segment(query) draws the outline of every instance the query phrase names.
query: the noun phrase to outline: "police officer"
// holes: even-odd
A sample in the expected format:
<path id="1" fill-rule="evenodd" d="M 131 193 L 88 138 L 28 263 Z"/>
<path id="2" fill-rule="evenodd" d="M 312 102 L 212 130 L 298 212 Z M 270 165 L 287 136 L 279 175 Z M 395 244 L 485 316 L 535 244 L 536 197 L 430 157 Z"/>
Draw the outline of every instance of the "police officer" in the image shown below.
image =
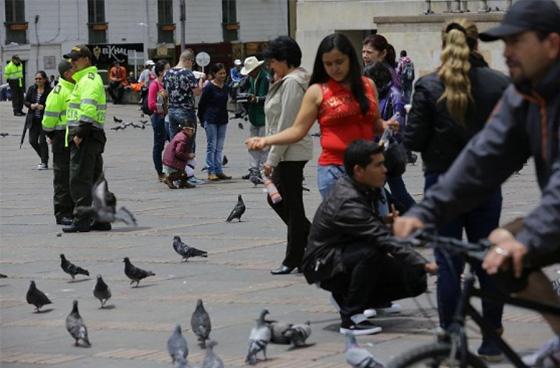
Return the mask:
<path id="1" fill-rule="evenodd" d="M 22 110 L 23 106 L 24 95 L 23 76 L 23 67 L 20 59 L 18 55 L 13 55 L 10 62 L 6 66 L 4 70 L 5 78 L 7 79 L 12 95 L 12 104 L 14 116 L 25 116 Z"/>
<path id="2" fill-rule="evenodd" d="M 106 140 L 104 129 L 106 106 L 106 97 L 103 82 L 96 67 L 92 65 L 92 52 L 84 45 L 77 45 L 64 58 L 70 59 L 74 70 L 73 78 L 76 84 L 68 100 L 67 115 L 68 138 L 70 143 L 70 193 L 75 206 L 86 207 L 91 206 L 92 201 L 91 190 L 94 182 L 101 176 L 103 165 L 102 156 Z M 92 223 L 92 219 L 86 216 L 75 216 L 72 223 L 69 227 L 62 228 L 65 233 L 78 232 L 87 232 L 91 230 L 111 230 L 110 224 Z"/>
<path id="3" fill-rule="evenodd" d="M 45 131 L 51 142 L 53 157 L 53 167 L 54 177 L 53 181 L 54 191 L 53 201 L 54 205 L 54 212 L 57 224 L 62 225 L 72 225 L 72 214 L 74 206 L 70 192 L 69 179 L 70 155 L 70 150 L 66 141 L 66 132 L 67 120 L 66 115 L 67 105 L 67 101 L 75 86 L 72 77 L 74 71 L 70 62 L 63 59 L 58 65 L 58 69 L 60 76 L 59 82 L 47 98 L 42 123 L 43 130 Z"/>

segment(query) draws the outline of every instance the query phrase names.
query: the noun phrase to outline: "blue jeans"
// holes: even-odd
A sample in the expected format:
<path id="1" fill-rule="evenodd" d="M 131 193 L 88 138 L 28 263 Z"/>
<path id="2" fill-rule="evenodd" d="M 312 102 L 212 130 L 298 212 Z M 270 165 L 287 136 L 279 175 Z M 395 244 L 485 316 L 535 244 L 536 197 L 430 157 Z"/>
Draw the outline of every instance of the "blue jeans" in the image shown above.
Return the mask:
<path id="1" fill-rule="evenodd" d="M 502 201 L 501 188 L 493 193 L 489 193 L 485 201 L 478 207 L 463 214 L 440 227 L 438 231 L 440 235 L 462 239 L 463 228 L 469 242 L 475 242 L 482 238 L 486 238 L 490 232 L 499 226 Z M 435 256 L 438 267 L 437 296 L 440 324 L 444 329 L 451 324 L 461 292 L 460 276 L 463 271 L 465 262 L 463 257 L 449 254 L 439 249 L 435 249 Z M 483 318 L 492 328 L 497 329 L 502 327 L 503 304 L 489 301 L 482 299 Z M 482 289 L 488 293 L 498 293 L 495 283 L 481 267 L 481 263 L 471 264 L 476 273 Z M 440 173 L 425 173 L 425 191 L 437 182 Z"/>
<path id="2" fill-rule="evenodd" d="M 208 169 L 208 174 L 218 174 L 223 173 L 222 162 L 223 147 L 224 145 L 227 128 L 227 124 L 216 124 L 205 122 L 204 127 L 206 131 L 207 139 L 206 161 L 206 165 Z"/>
<path id="3" fill-rule="evenodd" d="M 341 177 L 345 175 L 345 171 L 344 166 L 340 165 L 327 165 L 323 166 L 319 165 L 317 169 L 317 177 L 318 189 L 321 195 L 322 199 L 326 198 L 334 186 L 337 180 Z"/>
<path id="4" fill-rule="evenodd" d="M 169 108 L 168 112 L 169 128 L 168 134 L 170 139 L 171 140 L 175 135 L 178 131 L 178 125 L 186 120 L 192 121 L 196 124 L 196 115 L 194 111 L 192 111 L 180 108 Z"/>
<path id="5" fill-rule="evenodd" d="M 168 134 L 166 130 L 165 121 L 164 117 L 156 113 L 152 113 L 151 118 L 152 126 L 154 131 L 153 150 L 152 154 L 154 166 L 158 174 L 162 174 L 162 153 L 164 148 L 165 142 L 168 138 Z"/>
<path id="6" fill-rule="evenodd" d="M 401 175 L 394 177 L 387 177 L 387 183 L 394 201 L 396 202 L 396 206 L 403 215 L 407 211 L 416 203 L 412 197 L 408 192 L 405 185 Z"/>

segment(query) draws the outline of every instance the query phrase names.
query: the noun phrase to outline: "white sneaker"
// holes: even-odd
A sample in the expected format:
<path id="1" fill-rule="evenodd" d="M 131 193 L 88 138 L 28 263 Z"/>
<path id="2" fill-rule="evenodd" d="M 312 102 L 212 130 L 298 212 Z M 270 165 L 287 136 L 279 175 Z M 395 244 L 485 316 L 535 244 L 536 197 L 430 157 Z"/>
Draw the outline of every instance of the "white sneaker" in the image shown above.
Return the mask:
<path id="1" fill-rule="evenodd" d="M 376 308 L 375 310 L 378 316 L 379 315 L 385 315 L 396 314 L 401 313 L 402 309 L 402 308 L 399 304 L 395 303 L 391 303 L 391 306 L 386 308 Z"/>
<path id="2" fill-rule="evenodd" d="M 47 164 L 43 163 L 41 163 L 37 165 L 37 170 L 48 170 L 48 168 Z"/>
<path id="3" fill-rule="evenodd" d="M 532 354 L 523 357 L 522 359 L 525 364 L 531 367 L 548 368 L 557 368 L 560 364 L 560 336 L 555 336 L 547 341 L 539 350 Z"/>

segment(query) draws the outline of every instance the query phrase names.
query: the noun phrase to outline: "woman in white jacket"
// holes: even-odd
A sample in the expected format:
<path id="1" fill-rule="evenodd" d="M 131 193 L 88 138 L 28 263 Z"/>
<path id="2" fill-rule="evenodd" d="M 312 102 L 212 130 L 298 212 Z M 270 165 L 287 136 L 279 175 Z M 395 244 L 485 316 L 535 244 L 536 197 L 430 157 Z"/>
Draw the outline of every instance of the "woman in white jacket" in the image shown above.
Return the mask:
<path id="1" fill-rule="evenodd" d="M 306 217 L 302 194 L 303 171 L 306 164 L 312 157 L 312 138 L 308 135 L 301 140 L 295 143 L 287 145 L 271 145 L 264 168 L 265 175 L 270 176 L 282 197 L 282 201 L 274 204 L 268 196 L 268 202 L 287 226 L 287 244 L 286 255 L 280 267 L 270 272 L 275 275 L 288 274 L 300 267 L 303 259 L 311 222 Z M 309 82 L 310 74 L 300 67 L 302 53 L 298 45 L 291 37 L 281 36 L 270 42 L 264 51 L 263 55 L 274 75 L 274 84 L 270 87 L 265 101 L 266 129 L 266 135 L 273 135 L 291 126 L 294 122 Z"/>

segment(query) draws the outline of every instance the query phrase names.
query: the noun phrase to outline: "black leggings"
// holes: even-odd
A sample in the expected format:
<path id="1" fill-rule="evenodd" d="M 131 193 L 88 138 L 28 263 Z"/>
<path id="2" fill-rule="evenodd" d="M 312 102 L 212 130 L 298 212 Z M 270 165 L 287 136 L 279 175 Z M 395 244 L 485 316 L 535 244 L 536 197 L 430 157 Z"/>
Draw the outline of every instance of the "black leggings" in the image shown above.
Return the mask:
<path id="1" fill-rule="evenodd" d="M 42 118 L 33 117 L 32 123 L 29 129 L 29 142 L 40 158 L 42 163 L 46 165 L 48 164 L 49 157 L 48 146 L 45 133 L 42 128 L 41 122 Z"/>

